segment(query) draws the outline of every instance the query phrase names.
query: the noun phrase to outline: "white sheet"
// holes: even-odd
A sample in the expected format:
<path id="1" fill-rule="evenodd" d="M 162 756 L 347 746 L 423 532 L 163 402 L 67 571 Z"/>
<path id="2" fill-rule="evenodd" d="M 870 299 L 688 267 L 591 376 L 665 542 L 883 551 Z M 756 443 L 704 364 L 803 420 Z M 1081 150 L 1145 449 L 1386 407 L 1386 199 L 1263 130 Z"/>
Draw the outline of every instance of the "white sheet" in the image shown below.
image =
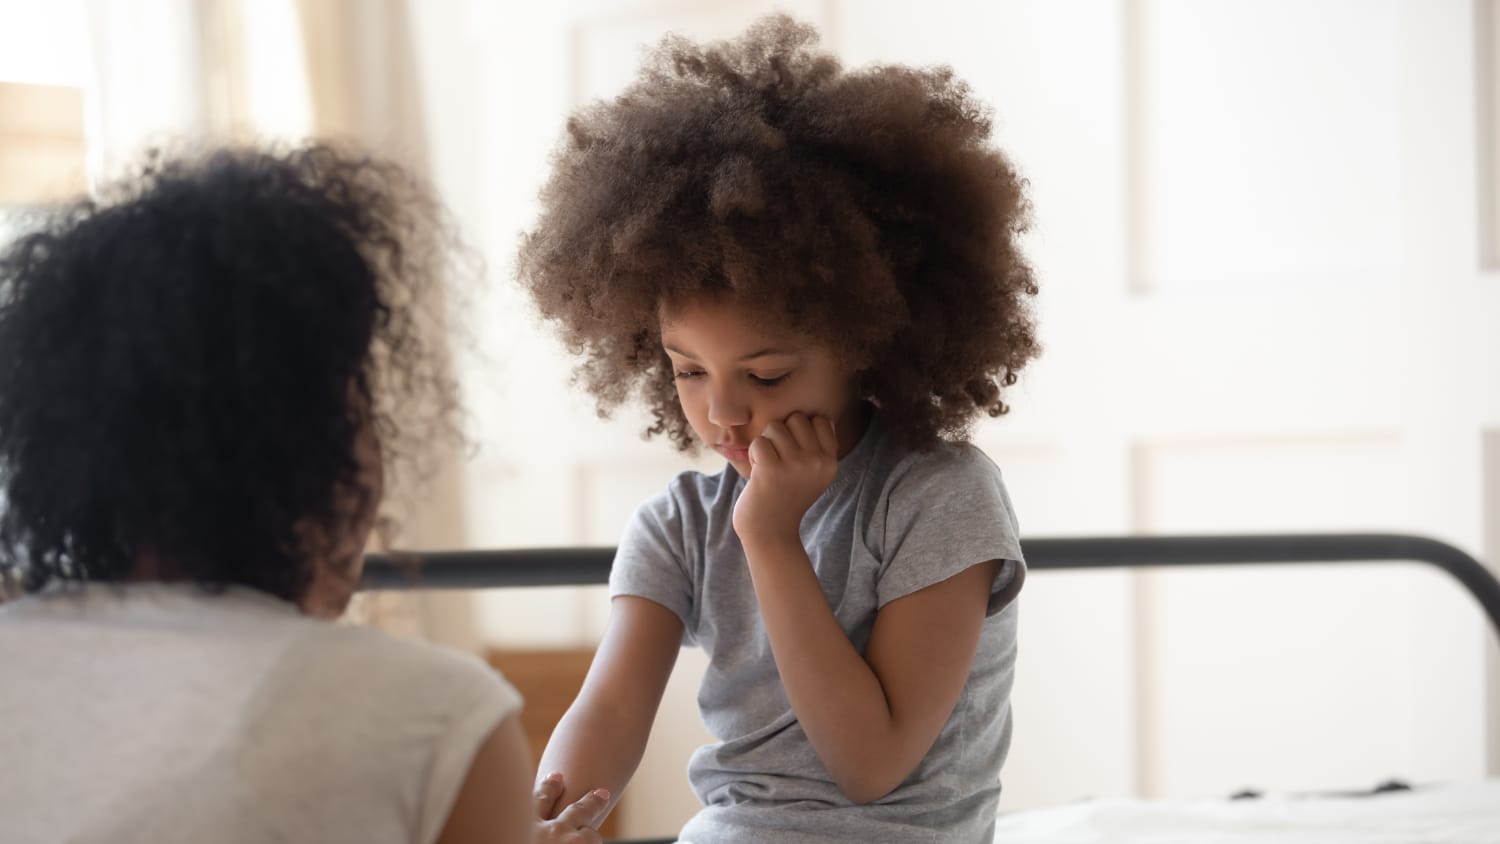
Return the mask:
<path id="1" fill-rule="evenodd" d="M 1363 797 L 1317 798 L 1286 796 L 1271 796 L 1250 800 L 1091 800 L 1057 807 L 1002 815 L 997 822 L 995 844 L 1216 844 L 1490 844 L 1500 844 L 1500 779 L 1481 782 L 1419 788 L 1410 792 L 1395 792 Z"/>

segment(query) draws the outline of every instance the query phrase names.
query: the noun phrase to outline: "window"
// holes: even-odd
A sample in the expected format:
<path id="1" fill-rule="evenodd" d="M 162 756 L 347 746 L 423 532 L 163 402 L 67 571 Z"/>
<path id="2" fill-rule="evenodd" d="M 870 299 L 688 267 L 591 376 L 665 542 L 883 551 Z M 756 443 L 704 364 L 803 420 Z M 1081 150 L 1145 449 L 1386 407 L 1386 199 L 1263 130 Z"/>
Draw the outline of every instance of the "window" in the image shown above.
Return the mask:
<path id="1" fill-rule="evenodd" d="M 65 200 L 82 193 L 86 186 L 82 90 L 72 87 L 9 82 L 0 82 L 0 207 L 27 206 Z"/>

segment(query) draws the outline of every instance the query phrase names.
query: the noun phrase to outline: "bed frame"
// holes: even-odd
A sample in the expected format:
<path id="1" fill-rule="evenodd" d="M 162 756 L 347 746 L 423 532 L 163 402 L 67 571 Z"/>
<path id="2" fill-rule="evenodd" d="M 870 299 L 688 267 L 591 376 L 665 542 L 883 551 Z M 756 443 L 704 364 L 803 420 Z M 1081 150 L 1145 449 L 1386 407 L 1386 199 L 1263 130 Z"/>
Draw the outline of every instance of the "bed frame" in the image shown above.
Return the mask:
<path id="1" fill-rule="evenodd" d="M 1257 564 L 1412 562 L 1434 565 L 1455 578 L 1480 604 L 1496 636 L 1500 639 L 1500 580 L 1471 555 L 1438 540 L 1403 534 L 1286 534 L 1276 535 L 1133 536 L 1029 539 L 1023 542 L 1027 568 L 1032 571 Z M 448 551 L 369 556 L 362 586 L 367 589 L 456 589 L 605 584 L 615 551 L 609 547 L 590 547 L 481 551 Z M 670 844 L 671 838 L 622 842 L 618 844 Z"/>
<path id="2" fill-rule="evenodd" d="M 1500 582 L 1474 557 L 1446 543 L 1423 537 L 1398 534 L 1286 534 L 1276 535 L 1134 536 L 1030 539 L 1023 542 L 1027 567 L 1031 571 L 1253 564 L 1414 562 L 1435 565 L 1456 579 L 1479 603 L 1500 638 Z M 362 587 L 366 589 L 457 589 L 606 584 L 614 553 L 613 547 L 560 548 L 417 552 L 394 555 L 375 554 L 368 557 Z"/>

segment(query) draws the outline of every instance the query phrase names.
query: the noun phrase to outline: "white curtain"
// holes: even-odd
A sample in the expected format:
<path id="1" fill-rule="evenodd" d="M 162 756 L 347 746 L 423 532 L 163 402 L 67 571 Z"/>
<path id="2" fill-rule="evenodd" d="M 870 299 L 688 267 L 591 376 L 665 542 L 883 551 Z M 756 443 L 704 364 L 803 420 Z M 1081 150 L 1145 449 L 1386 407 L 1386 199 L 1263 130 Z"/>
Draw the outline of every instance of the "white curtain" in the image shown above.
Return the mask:
<path id="1" fill-rule="evenodd" d="M 139 157 L 148 147 L 185 141 L 216 141 L 303 137 L 312 130 L 307 77 L 295 12 L 290 0 L 88 0 L 85 6 L 92 66 L 89 81 L 91 158 L 95 175 L 106 178 Z"/>
<path id="2" fill-rule="evenodd" d="M 91 170 L 96 177 L 109 177 L 153 146 L 183 141 L 209 143 L 299 139 L 311 136 L 353 141 L 396 160 L 425 179 L 429 165 L 405 0 L 88 0 L 85 5 L 92 65 L 88 88 Z M 357 620 L 471 649 L 477 646 L 470 599 L 462 594 L 409 593 L 362 597 L 350 611 Z M 458 452 L 445 450 L 430 457 L 440 467 L 421 496 L 398 501 L 402 545 L 416 548 L 460 547 L 465 540 Z M 437 326 L 433 347 L 446 349 L 443 327 Z"/>

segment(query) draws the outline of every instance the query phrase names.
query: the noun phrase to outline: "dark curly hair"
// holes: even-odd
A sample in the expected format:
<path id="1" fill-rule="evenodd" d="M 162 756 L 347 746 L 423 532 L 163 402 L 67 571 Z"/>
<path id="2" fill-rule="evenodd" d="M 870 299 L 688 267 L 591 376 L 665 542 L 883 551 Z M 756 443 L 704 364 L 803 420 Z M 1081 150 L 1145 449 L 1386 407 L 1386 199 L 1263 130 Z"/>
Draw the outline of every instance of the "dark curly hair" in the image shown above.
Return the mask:
<path id="1" fill-rule="evenodd" d="M 545 318 L 557 322 L 571 351 L 584 357 L 577 376 L 598 399 L 601 416 L 636 394 L 655 415 L 646 436 L 665 433 L 683 450 L 692 447 L 692 433 L 676 399 L 672 367 L 660 345 L 658 308 L 683 298 L 728 293 L 756 303 L 845 356 L 859 373 L 858 391 L 878 405 L 891 431 L 915 447 L 966 436 L 976 415 L 1007 413 L 1001 391 L 1039 350 L 1030 300 L 1038 288 L 1017 243 L 1030 218 L 1024 180 L 990 143 L 990 113 L 948 67 L 879 66 L 845 73 L 835 58 L 816 51 L 816 31 L 779 14 L 762 20 L 736 41 L 703 46 L 669 35 L 649 58 L 639 79 L 611 102 L 598 102 L 574 113 L 543 192 L 541 217 L 521 245 L 517 272 Z"/>
<path id="2" fill-rule="evenodd" d="M 169 579 L 195 580 L 211 588 L 240 583 L 294 601 L 306 593 L 315 556 L 327 552 L 373 505 L 375 482 L 361 469 L 355 442 L 372 429 L 379 438 L 383 464 L 394 475 L 421 474 L 418 444 L 438 434 L 456 434 L 454 389 L 442 356 L 435 353 L 429 320 L 442 317 L 440 277 L 449 240 L 447 220 L 428 191 L 403 169 L 351 149 L 314 145 L 293 149 L 233 149 L 169 156 L 158 153 L 96 200 L 71 206 L 12 243 L 0 257 L 0 581 L 32 592 L 54 581 L 125 580 L 145 555 L 160 561 Z"/>

